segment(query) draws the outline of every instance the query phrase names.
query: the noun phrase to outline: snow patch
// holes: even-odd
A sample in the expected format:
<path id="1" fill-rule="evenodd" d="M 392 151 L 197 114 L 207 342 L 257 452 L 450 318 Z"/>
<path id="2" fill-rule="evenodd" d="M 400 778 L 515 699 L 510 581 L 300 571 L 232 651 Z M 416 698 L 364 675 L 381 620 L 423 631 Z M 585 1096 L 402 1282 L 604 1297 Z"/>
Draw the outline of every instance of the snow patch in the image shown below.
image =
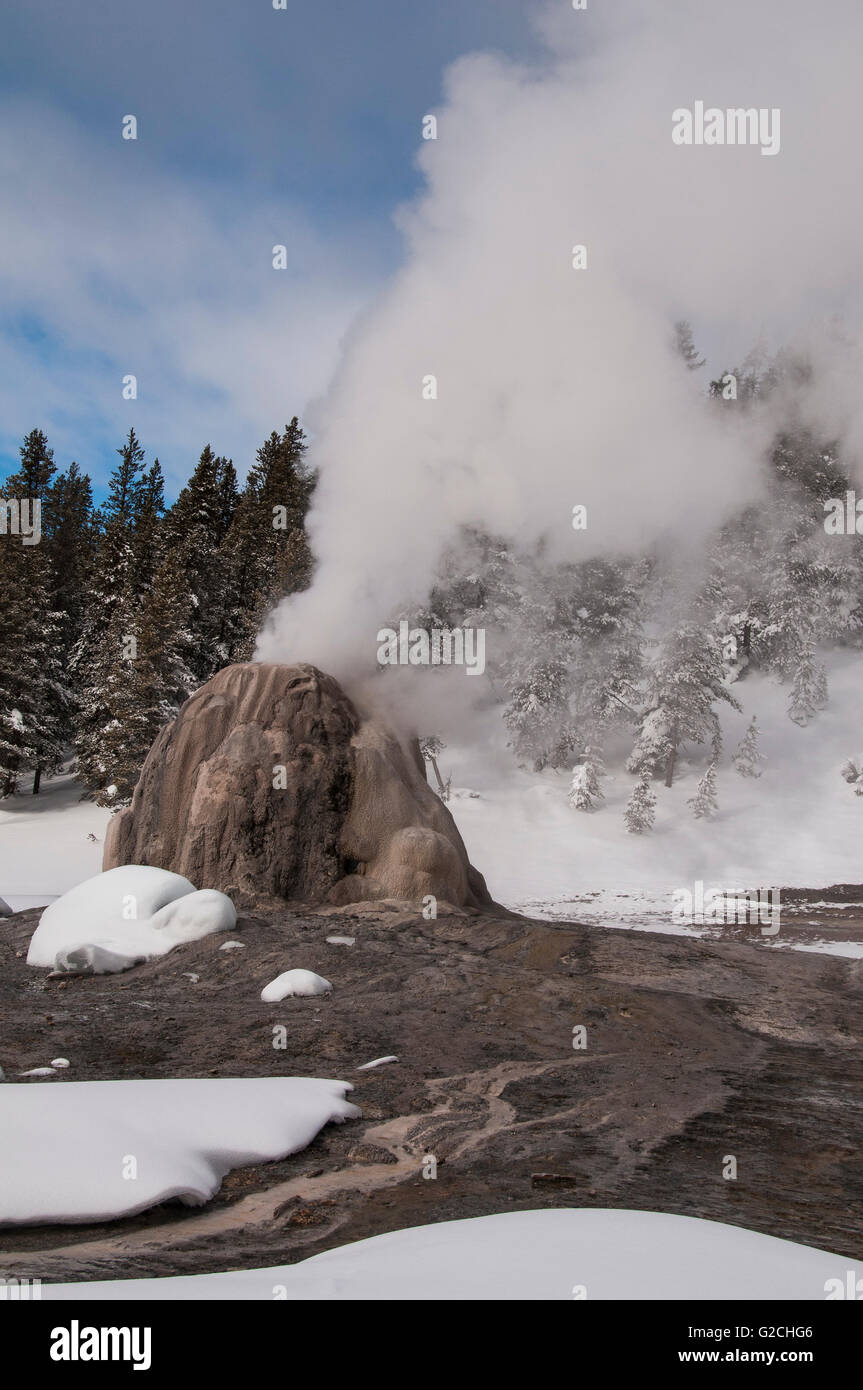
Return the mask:
<path id="1" fill-rule="evenodd" d="M 838 1279 L 844 1289 L 849 1258 L 705 1219 L 640 1211 L 589 1209 L 544 1209 L 449 1221 L 387 1233 L 328 1251 L 292 1265 L 218 1274 L 42 1286 L 46 1299 L 145 1300 L 207 1299 L 272 1301 L 274 1295 L 293 1301 L 462 1301 L 466 1300 L 571 1301 L 581 1287 L 590 1300 L 824 1300 L 827 1280 Z"/>
<path id="2" fill-rule="evenodd" d="M 278 1002 L 287 997 L 323 995 L 332 991 L 332 986 L 327 980 L 311 971 L 300 969 L 294 969 L 282 973 L 262 990 L 260 998 L 265 1002 Z"/>
<path id="3" fill-rule="evenodd" d="M 306 1147 L 325 1124 L 357 1117 L 362 1113 L 344 1098 L 353 1087 L 345 1081 L 289 1078 L 69 1082 L 57 1088 L 6 1086 L 0 1089 L 0 1130 L 5 1135 L 0 1155 L 0 1224 L 113 1220 L 175 1197 L 190 1206 L 202 1204 L 214 1195 L 227 1171 L 244 1165 L 279 1159 Z"/>
<path id="4" fill-rule="evenodd" d="M 121 866 L 81 882 L 46 908 L 29 944 L 27 964 L 81 973 L 111 973 L 167 953 L 176 945 L 198 939 L 213 932 L 232 928 L 236 923 L 236 912 L 229 898 L 216 890 L 196 891 L 193 884 L 180 875 L 149 866 Z"/>

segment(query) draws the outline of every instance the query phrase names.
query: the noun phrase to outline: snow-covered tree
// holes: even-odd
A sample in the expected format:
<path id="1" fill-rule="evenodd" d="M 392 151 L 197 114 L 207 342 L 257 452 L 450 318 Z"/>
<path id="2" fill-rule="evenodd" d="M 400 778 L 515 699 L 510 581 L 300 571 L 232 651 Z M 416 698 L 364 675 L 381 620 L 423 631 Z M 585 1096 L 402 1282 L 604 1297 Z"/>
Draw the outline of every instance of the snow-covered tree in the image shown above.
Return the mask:
<path id="1" fill-rule="evenodd" d="M 823 664 L 815 658 L 813 649 L 810 643 L 802 653 L 795 672 L 788 701 L 788 713 L 791 720 L 802 727 L 808 724 L 827 703 L 828 697 L 826 674 Z"/>
<path id="2" fill-rule="evenodd" d="M 45 535 L 38 544 L 24 545 L 22 536 L 5 529 L 0 538 L 0 796 L 14 793 L 25 774 L 32 774 L 32 792 L 38 794 L 41 777 L 56 772 L 61 765 L 70 694 L 64 654 L 61 648 L 61 615 L 53 606 L 56 578 Z M 2 496 L 30 506 L 40 505 L 44 511 L 51 494 L 56 467 L 44 433 L 32 429 L 19 449 L 20 465 L 2 486 Z"/>
<path id="3" fill-rule="evenodd" d="M 218 648 L 222 664 L 250 659 L 258 633 L 268 614 L 282 598 L 309 586 L 313 565 L 304 524 L 317 478 L 305 463 L 306 441 L 296 416 L 282 434 L 275 430 L 259 449 L 229 529 L 219 551 L 222 594 L 219 617 Z"/>
<path id="4" fill-rule="evenodd" d="M 79 638 L 83 625 L 87 590 L 94 551 L 92 480 L 73 462 L 50 486 L 43 515 L 43 529 L 52 571 L 52 606 L 60 615 L 60 634 L 61 650 L 68 655 Z"/>
<path id="5" fill-rule="evenodd" d="M 863 754 L 856 759 L 848 759 L 840 770 L 840 774 L 844 780 L 853 786 L 856 795 L 863 796 Z"/>
<path id="6" fill-rule="evenodd" d="M 221 645 L 221 622 L 227 589 L 227 560 L 221 549 L 237 508 L 238 498 L 235 472 L 231 461 L 217 456 L 209 444 L 203 450 L 193 473 L 165 518 L 165 544 L 176 549 L 181 556 L 190 603 L 189 620 L 189 645 L 184 659 L 198 682 L 206 681 L 224 664 L 226 657 Z"/>
<path id="7" fill-rule="evenodd" d="M 169 550 L 160 560 L 150 589 L 129 622 L 132 634 L 120 634 L 119 625 L 127 620 L 125 606 L 120 604 L 106 642 L 106 651 L 115 651 L 115 659 L 105 672 L 103 694 L 106 717 L 98 747 L 99 783 L 95 796 L 99 804 L 113 806 L 129 802 L 145 757 L 161 727 L 175 717 L 179 707 L 195 687 L 195 682 L 182 657 L 189 644 L 187 621 L 190 604 L 181 554 Z"/>
<path id="8" fill-rule="evenodd" d="M 50 600 L 50 566 L 41 546 L 25 547 L 18 536 L 0 535 L 0 725 L 0 797 L 15 792 L 25 775 L 32 776 L 32 792 L 39 792 L 41 777 L 58 771 L 63 759 L 63 739 L 69 693 L 59 640 L 60 615 L 52 610 Z"/>
<path id="9" fill-rule="evenodd" d="M 655 819 L 656 798 L 651 788 L 648 774 L 643 774 L 636 783 L 624 812 L 624 822 L 629 833 L 640 834 L 652 827 Z"/>
<path id="10" fill-rule="evenodd" d="M 767 758 L 758 750 L 758 740 L 760 733 L 754 715 L 745 734 L 733 756 L 733 765 L 735 769 L 741 776 L 749 778 L 760 778 L 762 771 L 758 764 L 765 762 Z"/>
<path id="11" fill-rule="evenodd" d="M 589 745 L 585 749 L 581 759 L 573 768 L 571 784 L 568 799 L 570 805 L 579 810 L 589 811 L 596 809 L 598 802 L 603 799 L 600 781 L 605 769 L 600 749 Z"/>
<path id="12" fill-rule="evenodd" d="M 511 735 L 513 749 L 518 759 L 530 762 L 536 771 L 549 765 L 557 767 L 571 746 L 571 735 L 568 729 L 569 706 L 568 699 L 569 682 L 566 664 L 553 656 L 547 657 L 538 652 L 517 661 L 509 676 L 510 701 L 503 716 Z"/>
<path id="13" fill-rule="evenodd" d="M 694 344 L 691 326 L 687 320 L 679 320 L 674 324 L 675 336 L 675 346 L 678 353 L 684 362 L 688 370 L 696 370 L 704 365 L 706 359 L 700 358 Z"/>
<path id="14" fill-rule="evenodd" d="M 717 738 L 718 718 L 713 707 L 715 702 L 724 701 L 739 710 L 741 705 L 725 684 L 722 652 L 717 638 L 698 621 L 687 620 L 668 633 L 662 643 L 658 658 L 648 677 L 646 706 L 635 747 L 627 764 L 629 771 L 664 774 L 666 786 L 671 786 L 678 750 L 684 742 L 702 742 L 706 737 Z"/>
<path id="15" fill-rule="evenodd" d="M 714 817 L 718 809 L 718 804 L 716 784 L 716 764 L 712 762 L 699 780 L 696 790 L 695 796 L 687 800 L 687 804 L 691 806 L 695 817 L 710 819 Z"/>

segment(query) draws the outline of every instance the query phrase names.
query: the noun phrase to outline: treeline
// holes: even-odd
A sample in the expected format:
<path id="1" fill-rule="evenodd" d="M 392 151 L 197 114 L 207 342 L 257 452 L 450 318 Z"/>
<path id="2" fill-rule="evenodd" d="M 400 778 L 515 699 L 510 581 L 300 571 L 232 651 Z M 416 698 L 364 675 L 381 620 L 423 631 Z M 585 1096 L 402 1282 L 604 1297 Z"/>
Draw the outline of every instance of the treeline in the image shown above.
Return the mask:
<path id="1" fill-rule="evenodd" d="M 146 752 L 158 731 L 191 692 L 223 666 L 251 658 L 257 633 L 269 609 L 286 595 L 308 587 L 313 569 L 305 522 L 316 480 L 305 461 L 306 439 L 295 416 L 282 433 L 274 431 L 259 450 L 243 487 L 231 462 L 207 445 L 173 506 L 165 507 L 163 474 L 157 458 L 149 465 L 133 429 L 123 444 L 103 505 L 94 507 L 91 479 L 74 463 L 59 473 L 45 433 L 34 428 L 21 445 L 19 467 L 2 483 L 2 498 L 41 502 L 41 541 L 29 545 L 9 527 L 0 538 L 0 796 L 26 786 L 38 792 L 41 776 L 55 774 L 71 749 L 77 756 L 77 774 L 88 794 L 105 806 L 128 801 Z"/>

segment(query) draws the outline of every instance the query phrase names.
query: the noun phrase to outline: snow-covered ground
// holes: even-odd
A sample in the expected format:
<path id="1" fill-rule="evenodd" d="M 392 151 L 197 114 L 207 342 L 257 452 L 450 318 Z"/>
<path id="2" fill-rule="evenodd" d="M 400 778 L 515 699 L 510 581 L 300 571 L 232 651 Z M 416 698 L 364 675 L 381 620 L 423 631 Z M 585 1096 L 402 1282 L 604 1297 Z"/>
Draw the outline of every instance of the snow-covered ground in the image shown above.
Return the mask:
<path id="1" fill-rule="evenodd" d="M 68 889 L 100 872 L 105 832 L 112 812 L 81 800 L 81 787 L 68 773 L 45 781 L 36 797 L 24 792 L 0 801 L 0 894 L 14 911 L 49 903 Z"/>
<path id="2" fill-rule="evenodd" d="M 863 881 L 863 801 L 840 776 L 841 766 L 863 746 L 863 667 L 859 655 L 834 654 L 829 661 L 830 704 L 808 727 L 800 728 L 787 717 L 787 688 L 756 673 L 733 685 L 744 713 L 722 708 L 724 747 L 718 774 L 719 813 L 714 820 L 696 820 L 687 804 L 707 763 L 707 750 L 692 750 L 679 764 L 670 790 L 654 781 L 658 812 L 653 830 L 639 836 L 627 833 L 622 814 L 636 779 L 616 765 L 603 782 L 604 800 L 596 812 L 579 812 L 568 805 L 569 775 L 564 771 L 536 773 L 513 767 L 501 727 L 494 756 L 479 742 L 461 748 L 452 740 L 440 759 L 443 774 L 452 776 L 454 791 L 450 805 L 473 862 L 482 870 L 492 895 L 503 904 L 535 916 L 686 933 L 671 921 L 672 892 L 702 883 L 738 892 L 775 887 L 817 887 Z M 732 755 L 754 713 L 762 733 L 760 746 L 767 759 L 760 779 L 742 779 L 731 766 Z"/>
<path id="3" fill-rule="evenodd" d="M 47 1286 L 41 1291 L 44 1299 L 390 1300 L 737 1300 L 822 1300 L 846 1287 L 852 1260 L 736 1227 L 700 1219 L 639 1211 L 558 1209 L 519 1212 L 439 1223 L 389 1233 L 325 1252 L 295 1265 L 223 1274 Z"/>
<path id="4" fill-rule="evenodd" d="M 345 1099 L 351 1083 L 320 1078 L 267 1078 L 247 1079 L 189 1079 L 64 1082 L 37 1081 L 0 1087 L 0 1224 L 97 1221 L 122 1217 L 175 1197 L 193 1206 L 211 1199 L 228 1170 L 248 1164 L 278 1159 L 305 1148 L 325 1124 L 359 1116 L 360 1110 Z"/>

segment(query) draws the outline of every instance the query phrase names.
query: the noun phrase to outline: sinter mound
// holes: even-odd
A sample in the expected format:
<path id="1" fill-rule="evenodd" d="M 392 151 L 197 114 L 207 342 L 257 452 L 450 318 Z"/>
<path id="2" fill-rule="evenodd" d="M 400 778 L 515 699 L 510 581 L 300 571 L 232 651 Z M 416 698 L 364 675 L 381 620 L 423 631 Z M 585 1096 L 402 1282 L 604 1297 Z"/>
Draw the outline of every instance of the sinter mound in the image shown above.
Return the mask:
<path id="1" fill-rule="evenodd" d="M 103 870 L 123 864 L 151 865 L 186 875 L 198 888 L 217 888 L 244 904 L 269 898 L 346 903 L 390 897 L 420 902 L 428 893 L 455 906 L 483 908 L 491 902 L 483 877 L 471 865 L 452 815 L 428 785 L 417 743 L 406 743 L 379 719 L 362 717 L 336 680 L 312 666 L 250 663 L 226 667 L 193 695 L 155 741 L 147 757 L 130 807 L 112 819 L 105 844 Z"/>

